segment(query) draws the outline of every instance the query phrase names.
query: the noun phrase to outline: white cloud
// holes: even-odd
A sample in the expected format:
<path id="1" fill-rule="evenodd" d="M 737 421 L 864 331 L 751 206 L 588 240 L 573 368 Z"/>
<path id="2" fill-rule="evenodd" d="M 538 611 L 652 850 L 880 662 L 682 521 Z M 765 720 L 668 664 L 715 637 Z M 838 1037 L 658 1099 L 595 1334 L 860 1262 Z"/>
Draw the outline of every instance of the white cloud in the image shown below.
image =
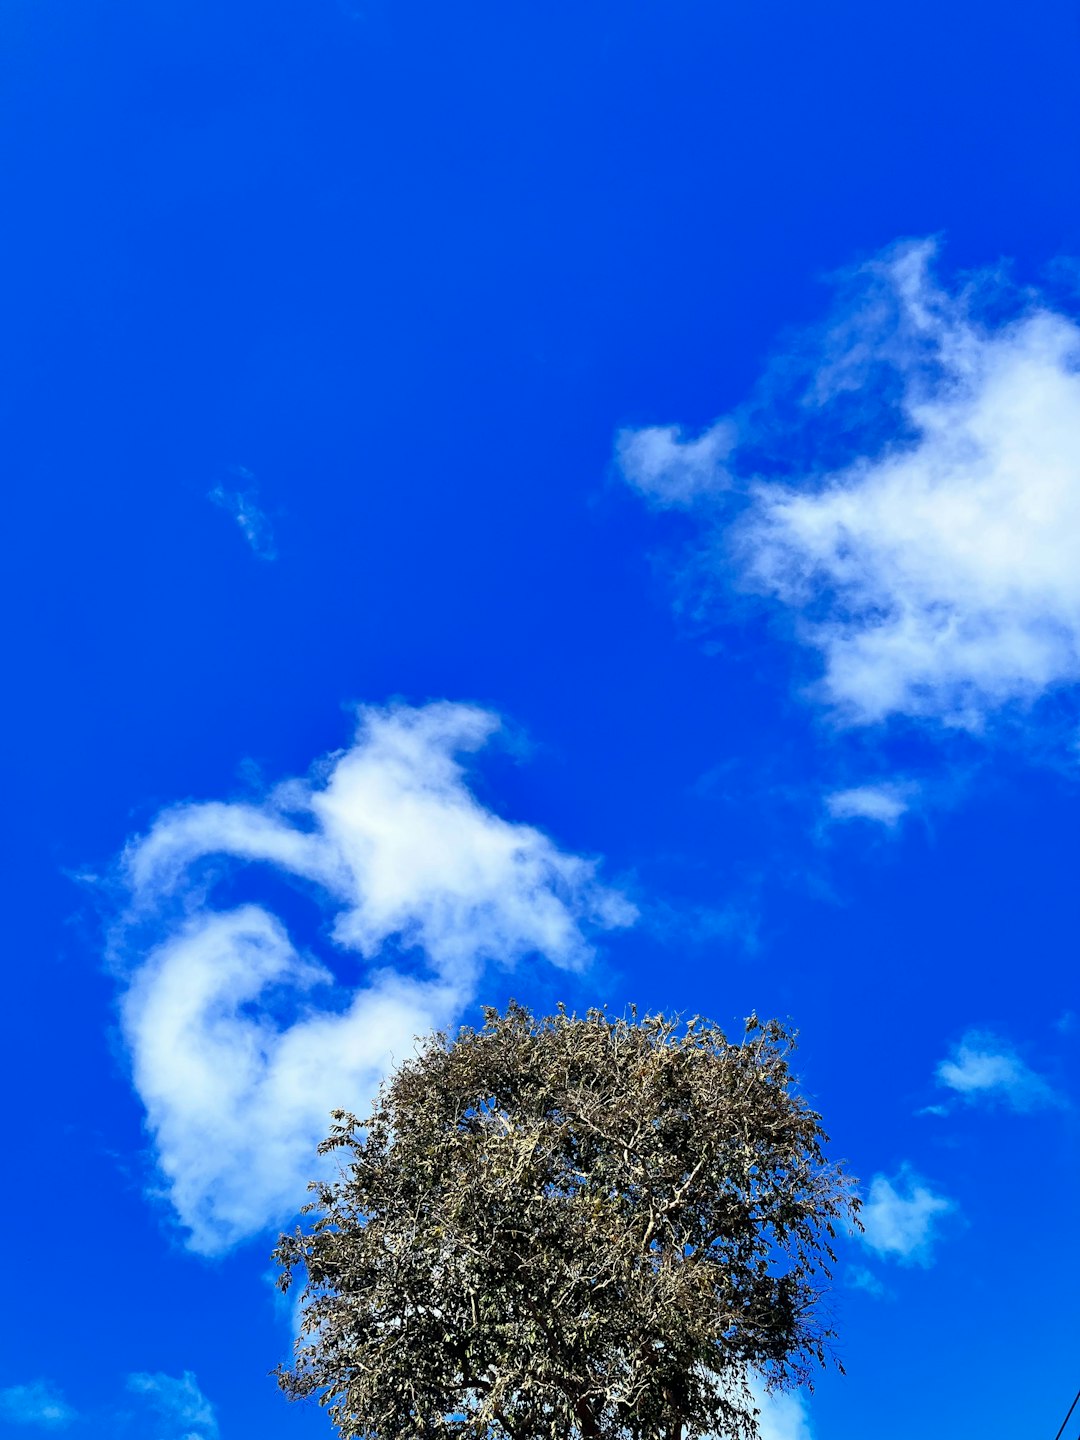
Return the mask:
<path id="1" fill-rule="evenodd" d="M 166 925 L 133 969 L 122 1003 L 123 1029 L 170 1198 L 196 1250 L 216 1252 L 292 1214 L 301 1202 L 332 1107 L 363 1107 L 392 1064 L 410 1052 L 414 1035 L 455 1023 L 472 1000 L 484 962 L 509 963 L 535 953 L 564 968 L 579 966 L 592 954 L 587 931 L 631 924 L 636 912 L 623 896 L 597 883 L 594 862 L 562 852 L 538 829 L 500 819 L 471 795 L 456 755 L 482 747 L 499 725 L 495 716 L 470 706 L 442 704 L 364 710 L 355 743 L 324 765 L 319 779 L 279 785 L 262 804 L 194 803 L 169 810 L 124 855 L 124 871 L 131 894 L 128 935 Z M 367 961 L 362 983 L 343 987 L 324 963 L 298 951 L 280 919 L 260 903 L 215 910 L 208 901 L 210 860 L 257 862 L 307 883 L 334 911 L 330 934 L 346 970 Z"/>
<path id="2" fill-rule="evenodd" d="M 971 1030 L 954 1049 L 951 1057 L 938 1065 L 936 1075 L 940 1084 L 956 1092 L 969 1102 L 999 1102 L 1019 1113 L 1061 1104 L 1061 1099 L 1049 1084 L 1026 1064 L 1005 1041 L 991 1034 Z"/>
<path id="3" fill-rule="evenodd" d="M 863 819 L 875 822 L 894 829 L 900 819 L 910 808 L 902 787 L 888 784 L 874 785 L 865 785 L 832 792 L 825 797 L 825 805 L 830 818 L 839 821 Z"/>
<path id="4" fill-rule="evenodd" d="M 897 1260 L 901 1263 L 927 1265 L 931 1262 L 933 1246 L 937 1238 L 936 1223 L 939 1218 L 956 1211 L 954 1202 L 933 1192 L 906 1165 L 892 1180 L 881 1174 L 875 1175 L 860 1216 L 864 1229 L 861 1239 L 865 1245 L 879 1255 Z"/>
<path id="5" fill-rule="evenodd" d="M 185 1372 L 180 1378 L 161 1373 L 137 1373 L 129 1375 L 127 1383 L 129 1391 L 144 1397 L 166 1429 L 161 1435 L 161 1440 L 216 1440 L 219 1433 L 214 1407 L 202 1392 L 192 1372 Z"/>
<path id="6" fill-rule="evenodd" d="M 818 335 L 815 372 L 800 397 L 801 458 L 744 481 L 741 519 L 722 508 L 718 515 L 719 543 L 708 546 L 711 566 L 780 603 L 793 616 L 798 636 L 822 657 L 818 694 L 846 723 L 865 724 L 904 714 L 976 731 L 1001 707 L 1028 706 L 1052 689 L 1080 680 L 1080 326 L 1028 295 L 1007 321 L 980 319 L 978 284 L 950 294 L 931 278 L 932 244 L 904 244 L 859 272 L 855 297 L 838 320 Z M 679 503 L 688 489 L 682 453 L 671 429 L 638 432 L 649 463 L 623 470 L 630 482 L 660 502 Z M 751 451 L 788 422 L 767 397 L 740 417 L 740 440 Z M 635 436 L 622 435 L 618 453 L 634 458 Z"/>
<path id="7" fill-rule="evenodd" d="M 695 439 L 685 439 L 679 426 L 659 426 L 622 430 L 616 437 L 616 459 L 623 477 L 644 496 L 660 506 L 687 506 L 703 495 L 727 488 L 732 482 L 724 464 L 735 443 L 735 430 L 727 421 L 719 421 Z"/>
<path id="8" fill-rule="evenodd" d="M 49 1382 L 40 1380 L 31 1383 L 0 1389 L 0 1417 L 14 1424 L 36 1426 L 50 1429 L 63 1427 L 77 1418 L 76 1413 Z"/>
<path id="9" fill-rule="evenodd" d="M 278 557 L 272 529 L 268 518 L 257 502 L 257 493 L 254 488 L 243 490 L 228 490 L 218 485 L 208 496 L 212 501 L 232 515 L 253 552 L 260 559 L 271 561 Z M 249 478 L 248 472 L 241 472 Z"/>
<path id="10" fill-rule="evenodd" d="M 759 1440 L 813 1440 L 805 1397 L 802 1392 L 767 1392 L 759 1382 L 752 1382 L 751 1386 L 754 1402 L 759 1410 L 758 1424 Z"/>
<path id="11" fill-rule="evenodd" d="M 744 1373 L 744 1380 L 726 1386 L 729 1401 L 744 1413 L 747 1402 L 757 1411 L 757 1440 L 813 1440 L 805 1393 L 801 1391 L 769 1391 L 763 1378 L 757 1372 Z M 719 1437 L 711 1436 L 704 1440 L 719 1440 Z"/>

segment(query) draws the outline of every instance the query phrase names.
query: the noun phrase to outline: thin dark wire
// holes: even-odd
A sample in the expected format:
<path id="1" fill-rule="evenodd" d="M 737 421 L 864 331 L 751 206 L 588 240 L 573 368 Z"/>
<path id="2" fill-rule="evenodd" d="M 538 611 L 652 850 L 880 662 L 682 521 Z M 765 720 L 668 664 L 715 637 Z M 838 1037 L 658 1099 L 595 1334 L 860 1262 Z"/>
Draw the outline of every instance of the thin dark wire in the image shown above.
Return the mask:
<path id="1" fill-rule="evenodd" d="M 1063 1434 L 1071 1416 L 1080 1398 L 1080 1390 L 1078 1390 L 1055 1438 L 1055 1440 L 1060 1440 Z"/>

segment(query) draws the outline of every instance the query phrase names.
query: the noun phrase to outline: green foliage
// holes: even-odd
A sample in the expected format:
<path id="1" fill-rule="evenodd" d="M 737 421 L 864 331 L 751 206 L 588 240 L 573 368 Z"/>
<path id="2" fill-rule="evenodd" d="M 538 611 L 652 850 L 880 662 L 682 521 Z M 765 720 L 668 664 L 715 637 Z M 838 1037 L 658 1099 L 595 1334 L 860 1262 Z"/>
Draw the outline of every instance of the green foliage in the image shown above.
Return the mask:
<path id="1" fill-rule="evenodd" d="M 314 1185 L 311 1226 L 279 1241 L 282 1290 L 303 1271 L 305 1320 L 294 1366 L 278 1375 L 290 1397 L 319 1396 L 344 1438 L 459 1437 L 463 1440 L 599 1440 L 754 1435 L 754 1412 L 745 1381 L 751 1369 L 780 1386 L 806 1381 L 826 1356 L 832 1332 L 820 1313 L 836 1226 L 855 1214 L 851 1181 L 823 1156 L 820 1117 L 795 1093 L 788 1062 L 794 1036 L 778 1023 L 749 1020 L 738 1044 L 709 1022 L 679 1023 L 657 1016 L 611 1019 L 601 1011 L 537 1019 L 516 1003 L 504 1015 L 489 1009 L 482 1029 L 430 1036 L 384 1086 L 366 1120 L 339 1111 L 323 1152 L 337 1152 L 344 1163 L 338 1181 Z"/>

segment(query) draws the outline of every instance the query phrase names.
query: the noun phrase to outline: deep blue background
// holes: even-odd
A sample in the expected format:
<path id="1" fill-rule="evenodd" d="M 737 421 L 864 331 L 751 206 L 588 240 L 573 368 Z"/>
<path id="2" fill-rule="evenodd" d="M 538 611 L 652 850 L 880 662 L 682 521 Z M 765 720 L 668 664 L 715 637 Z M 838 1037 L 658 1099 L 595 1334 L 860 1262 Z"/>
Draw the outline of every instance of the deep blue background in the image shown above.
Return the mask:
<path id="1" fill-rule="evenodd" d="M 892 1300 L 837 1294 L 848 1380 L 826 1379 L 813 1408 L 819 1438 L 1051 1434 L 1074 1384 L 1075 1127 L 1060 1115 L 941 1122 L 912 1113 L 933 1098 L 932 1066 L 971 1023 L 1013 1034 L 1064 1084 L 1065 1041 L 1053 1024 L 1070 1003 L 1076 937 L 1075 792 L 1058 772 L 987 760 L 956 803 L 890 841 L 855 830 L 817 842 L 808 788 L 830 775 L 830 740 L 792 693 L 793 655 L 758 616 L 738 615 L 714 652 L 672 614 L 664 548 L 680 534 L 622 493 L 609 472 L 617 426 L 675 419 L 701 425 L 746 395 L 782 332 L 822 313 L 822 275 L 906 235 L 941 233 L 956 269 L 1011 259 L 1021 280 L 1080 250 L 1077 14 L 1073 5 L 797 3 L 492 3 L 8 0 L 0 24 L 0 446 L 8 500 L 4 542 L 6 835 L 4 1063 L 9 1297 L 0 1386 L 48 1374 L 91 1418 L 117 1404 L 127 1371 L 192 1369 L 219 1409 L 223 1437 L 328 1434 L 321 1416 L 288 1410 L 265 1376 L 287 1345 L 257 1244 L 216 1265 L 191 1258 L 144 1196 L 146 1144 L 114 1031 L 113 984 L 101 970 L 98 906 L 76 872 L 100 871 L 165 802 L 239 793 L 246 758 L 277 779 L 348 740 L 350 702 L 451 697 L 493 705 L 535 742 L 529 760 L 481 762 L 479 792 L 505 815 L 541 825 L 636 891 L 646 920 L 573 985 L 544 974 L 493 981 L 492 992 L 697 1009 L 724 1019 L 757 1009 L 793 1015 L 804 1031 L 803 1074 L 859 1174 L 911 1160 L 962 1206 L 932 1269 L 888 1272 Z M 208 491 L 238 486 L 237 466 L 254 475 L 280 558 L 260 563 Z"/>

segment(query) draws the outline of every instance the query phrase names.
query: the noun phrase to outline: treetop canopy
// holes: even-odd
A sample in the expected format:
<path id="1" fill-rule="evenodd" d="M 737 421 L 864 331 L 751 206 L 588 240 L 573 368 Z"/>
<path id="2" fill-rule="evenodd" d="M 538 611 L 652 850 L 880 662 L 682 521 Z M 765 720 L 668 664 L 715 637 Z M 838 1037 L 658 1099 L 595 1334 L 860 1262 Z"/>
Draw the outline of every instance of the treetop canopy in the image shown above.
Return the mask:
<path id="1" fill-rule="evenodd" d="M 751 1017 L 737 1042 L 710 1021 L 560 1012 L 540 1019 L 513 1002 L 504 1013 L 486 1009 L 483 1027 L 430 1035 L 380 1089 L 370 1116 L 335 1111 L 333 1131 L 320 1149 L 343 1160 L 339 1178 L 315 1183 L 310 1225 L 279 1241 L 283 1290 L 303 1271 L 304 1322 L 294 1366 L 278 1375 L 290 1397 L 319 1396 L 344 1437 L 460 1436 L 464 1440 L 601 1440 L 753 1435 L 755 1413 L 746 1382 L 754 1372 L 771 1385 L 801 1384 L 827 1358 L 832 1331 L 821 1310 L 837 1226 L 854 1219 L 857 1202 L 842 1167 L 825 1159 L 821 1118 L 796 1091 L 788 1063 L 795 1036 L 786 1026 Z"/>

